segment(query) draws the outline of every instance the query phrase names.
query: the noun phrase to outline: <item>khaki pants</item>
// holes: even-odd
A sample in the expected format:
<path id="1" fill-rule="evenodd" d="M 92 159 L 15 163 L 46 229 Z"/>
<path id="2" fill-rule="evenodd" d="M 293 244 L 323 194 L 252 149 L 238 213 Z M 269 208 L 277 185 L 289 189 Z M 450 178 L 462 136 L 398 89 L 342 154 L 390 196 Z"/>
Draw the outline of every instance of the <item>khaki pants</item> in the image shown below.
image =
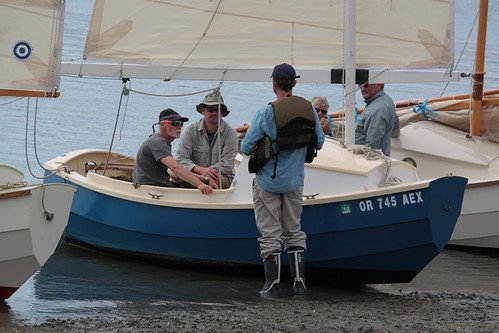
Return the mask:
<path id="1" fill-rule="evenodd" d="M 293 192 L 285 193 L 274 193 L 266 191 L 259 186 L 255 180 L 253 180 L 253 196 L 256 225 L 261 235 L 259 239 L 261 256 L 264 261 L 273 253 L 280 253 L 282 250 L 282 243 L 284 243 L 285 251 L 291 247 L 300 247 L 306 250 L 306 234 L 301 229 L 300 221 L 302 210 L 302 196 L 303 186 Z"/>

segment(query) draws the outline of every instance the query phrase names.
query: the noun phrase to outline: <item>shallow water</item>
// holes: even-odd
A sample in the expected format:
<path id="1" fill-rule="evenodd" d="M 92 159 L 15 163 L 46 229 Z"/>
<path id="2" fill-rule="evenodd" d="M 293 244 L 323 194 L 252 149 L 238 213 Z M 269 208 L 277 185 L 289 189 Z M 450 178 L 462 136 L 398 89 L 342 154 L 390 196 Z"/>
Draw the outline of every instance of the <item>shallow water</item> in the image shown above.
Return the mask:
<path id="1" fill-rule="evenodd" d="M 240 273 L 223 270 L 205 270 L 140 262 L 119 257 L 102 254 L 61 243 L 55 253 L 44 267 L 31 278 L 10 298 L 0 305 L 0 327 L 6 327 L 10 324 L 22 321 L 32 324 L 38 324 L 50 319 L 68 319 L 90 317 L 125 317 L 132 314 L 153 313 L 166 309 L 191 308 L 208 304 L 226 305 L 237 304 L 250 304 L 262 301 L 258 293 L 263 283 L 263 275 L 260 270 Z M 308 285 L 312 294 L 310 300 L 335 300 L 348 299 L 369 300 L 373 298 L 414 292 L 445 293 L 497 293 L 499 289 L 499 251 L 483 252 L 457 249 L 447 249 L 431 262 L 412 282 L 401 284 L 370 285 L 352 289 L 338 286 L 329 286 L 324 284 Z M 283 281 L 284 297 L 290 296 L 290 287 L 286 290 L 288 281 Z"/>

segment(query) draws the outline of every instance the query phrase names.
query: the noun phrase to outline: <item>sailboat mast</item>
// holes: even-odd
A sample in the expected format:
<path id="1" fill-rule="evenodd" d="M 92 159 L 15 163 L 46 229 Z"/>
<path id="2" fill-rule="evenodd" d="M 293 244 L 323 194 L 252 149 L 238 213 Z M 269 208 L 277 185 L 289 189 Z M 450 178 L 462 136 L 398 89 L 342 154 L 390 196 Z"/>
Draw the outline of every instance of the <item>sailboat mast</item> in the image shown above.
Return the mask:
<path id="1" fill-rule="evenodd" d="M 345 21 L 345 49 L 344 53 L 345 61 L 345 79 L 344 96 L 345 124 L 345 144 L 355 144 L 355 92 L 356 68 L 356 0 L 346 0 Z"/>
<path id="2" fill-rule="evenodd" d="M 473 91 L 471 129 L 471 136 L 481 136 L 481 113 L 483 96 L 484 72 L 486 38 L 487 25 L 488 7 L 488 0 L 480 0 L 479 17 L 477 37 L 477 42 L 475 64 L 475 69 L 473 87 Z"/>

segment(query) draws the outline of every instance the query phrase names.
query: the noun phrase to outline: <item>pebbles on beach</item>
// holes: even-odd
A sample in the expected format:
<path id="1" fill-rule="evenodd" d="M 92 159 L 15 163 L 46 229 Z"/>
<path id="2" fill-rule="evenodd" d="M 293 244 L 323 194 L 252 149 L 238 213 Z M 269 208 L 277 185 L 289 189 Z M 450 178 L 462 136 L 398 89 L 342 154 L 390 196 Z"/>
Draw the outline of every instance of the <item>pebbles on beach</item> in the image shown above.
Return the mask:
<path id="1" fill-rule="evenodd" d="M 447 293 L 401 292 L 397 295 L 382 293 L 375 293 L 366 297 L 355 297 L 342 295 L 337 299 L 321 299 L 315 296 L 304 298 L 296 298 L 262 299 L 261 303 L 227 305 L 217 304 L 201 305 L 184 309 L 163 310 L 153 311 L 149 308 L 143 313 L 121 315 L 120 313 L 108 314 L 92 318 L 61 320 L 50 320 L 40 325 L 18 325 L 5 332 L 83 332 L 87 333 L 100 332 L 171 332 L 175 333 L 200 332 L 365 332 L 499 332 L 499 292 L 478 293 L 472 292 Z"/>

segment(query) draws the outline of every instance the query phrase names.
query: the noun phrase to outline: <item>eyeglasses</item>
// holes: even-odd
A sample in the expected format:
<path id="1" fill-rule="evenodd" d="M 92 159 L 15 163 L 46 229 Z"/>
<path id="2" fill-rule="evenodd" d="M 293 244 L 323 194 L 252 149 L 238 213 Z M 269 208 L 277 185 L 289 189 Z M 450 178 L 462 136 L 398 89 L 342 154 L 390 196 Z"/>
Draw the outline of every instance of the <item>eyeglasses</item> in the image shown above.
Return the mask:
<path id="1" fill-rule="evenodd" d="M 205 107 L 206 111 L 208 111 L 210 113 L 214 112 L 218 112 L 219 110 L 219 108 L 217 107 L 213 107 L 207 106 Z"/>
<path id="2" fill-rule="evenodd" d="M 370 87 L 369 86 L 369 83 L 363 83 L 365 84 L 360 84 L 358 85 L 359 89 L 366 88 Z"/>
<path id="3" fill-rule="evenodd" d="M 160 123 L 165 123 L 165 122 L 170 124 L 171 125 L 175 127 L 183 126 L 183 122 L 181 121 L 164 120 Z"/>
<path id="4" fill-rule="evenodd" d="M 315 109 L 317 113 L 322 113 L 320 114 L 326 115 L 328 112 L 328 110 L 323 110 L 319 108 L 315 108 Z"/>

